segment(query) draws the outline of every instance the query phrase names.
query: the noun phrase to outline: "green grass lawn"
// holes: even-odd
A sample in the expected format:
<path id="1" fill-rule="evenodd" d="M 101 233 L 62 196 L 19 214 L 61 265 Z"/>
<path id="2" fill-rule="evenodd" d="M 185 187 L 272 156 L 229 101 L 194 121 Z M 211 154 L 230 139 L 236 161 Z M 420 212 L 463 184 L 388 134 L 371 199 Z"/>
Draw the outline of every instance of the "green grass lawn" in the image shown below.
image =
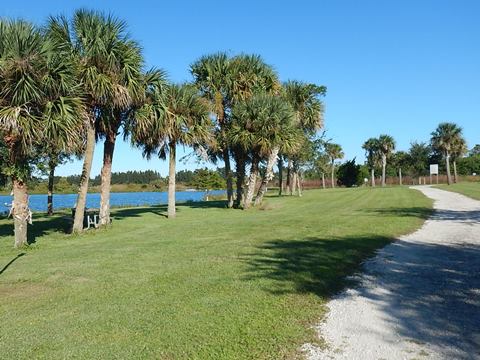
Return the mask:
<path id="1" fill-rule="evenodd" d="M 480 182 L 461 182 L 463 183 L 458 183 L 450 185 L 443 184 L 434 186 L 441 189 L 456 192 L 470 197 L 476 199 L 480 200 Z"/>
<path id="2" fill-rule="evenodd" d="M 398 188 L 315 190 L 306 191 L 303 197 L 269 197 L 262 209 L 247 211 L 223 209 L 223 202 L 195 203 L 180 205 L 176 220 L 166 220 L 166 207 L 115 209 L 113 227 L 106 230 L 91 231 L 81 236 L 69 236 L 62 233 L 66 221 L 59 216 L 50 219 L 37 217 L 29 232 L 36 232 L 35 244 L 25 251 L 13 251 L 12 223 L 0 219 L 0 356 L 6 359 L 57 358 L 106 359 L 120 358 L 211 359 L 274 359 L 295 357 L 302 343 L 316 339 L 311 325 L 321 320 L 327 299 L 345 285 L 344 277 L 357 270 L 360 263 L 394 236 L 411 231 L 419 226 L 430 212 L 431 202 L 418 191 Z"/>

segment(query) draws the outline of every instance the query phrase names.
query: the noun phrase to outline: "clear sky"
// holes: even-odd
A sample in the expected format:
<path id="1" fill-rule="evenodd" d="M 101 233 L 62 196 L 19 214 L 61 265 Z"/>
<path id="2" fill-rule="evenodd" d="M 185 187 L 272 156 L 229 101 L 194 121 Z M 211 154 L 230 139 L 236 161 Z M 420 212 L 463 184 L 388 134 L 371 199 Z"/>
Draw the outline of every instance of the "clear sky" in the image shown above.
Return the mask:
<path id="1" fill-rule="evenodd" d="M 360 145 L 369 137 L 387 133 L 396 139 L 398 149 L 407 150 L 411 141 L 428 141 L 430 134 L 440 121 L 454 121 L 463 127 L 469 148 L 480 141 L 480 1 L 453 0 L 371 1 L 366 0 L 292 1 L 147 1 L 143 0 L 129 1 L 59 1 L 18 0 L 4 1 L 0 9 L 0 17 L 21 17 L 40 24 L 51 14 L 71 14 L 74 9 L 82 7 L 107 11 L 127 21 L 131 35 L 142 44 L 148 65 L 164 68 L 175 82 L 190 80 L 189 65 L 201 55 L 218 51 L 257 53 L 276 68 L 282 80 L 297 79 L 327 86 L 325 125 L 328 136 L 343 146 L 347 158 L 365 159 Z M 113 167 L 113 171 L 156 169 L 166 176 L 168 164 L 159 160 L 144 161 L 139 151 L 122 142 L 117 145 Z M 60 167 L 58 175 L 81 173 L 81 162 L 77 161 Z M 97 144 L 92 175 L 100 173 L 103 147 Z M 195 167 L 195 163 L 181 164 L 178 169 Z"/>

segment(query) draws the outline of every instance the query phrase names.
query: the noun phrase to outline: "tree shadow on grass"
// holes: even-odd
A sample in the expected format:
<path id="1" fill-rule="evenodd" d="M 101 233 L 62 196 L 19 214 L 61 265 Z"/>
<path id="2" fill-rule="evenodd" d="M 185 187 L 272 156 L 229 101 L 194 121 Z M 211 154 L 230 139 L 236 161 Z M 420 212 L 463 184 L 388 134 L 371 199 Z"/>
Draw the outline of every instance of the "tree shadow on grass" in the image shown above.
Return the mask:
<path id="1" fill-rule="evenodd" d="M 3 267 L 0 271 L 0 275 L 4 273 L 7 269 L 9 267 L 17 260 L 21 257 L 27 254 L 25 253 L 21 253 L 17 255 Z"/>
<path id="2" fill-rule="evenodd" d="M 359 270 L 363 260 L 388 242 L 387 238 L 376 236 L 361 236 L 363 237 L 315 238 L 270 241 L 257 248 L 257 252 L 246 255 L 247 272 L 243 280 L 269 279 L 267 291 L 273 294 L 300 293 L 312 293 L 326 300 L 348 286 L 358 285 L 358 279 L 367 279 L 367 283 L 357 286 L 357 293 L 382 310 L 384 320 L 391 323 L 393 328 L 403 337 L 419 344 L 426 343 L 441 349 L 449 358 L 466 359 L 480 358 L 480 275 L 480 244 L 438 244 L 398 240 L 382 250 L 380 257 L 370 261 L 365 276 L 355 276 L 355 283 L 348 276 Z M 357 324 L 360 331 L 371 331 L 366 324 Z M 342 293 L 341 297 L 348 298 L 352 293 Z"/>
<path id="3" fill-rule="evenodd" d="M 375 215 L 386 216 L 392 216 L 413 217 L 425 219 L 444 221 L 453 221 L 461 223 L 474 225 L 480 223 L 480 211 L 464 210 L 456 210 L 432 209 L 424 207 L 411 207 L 409 208 L 386 208 L 363 210 L 361 211 L 364 212 L 371 213 Z"/>
<path id="4" fill-rule="evenodd" d="M 376 249 L 380 248 L 390 242 L 390 238 L 379 236 L 354 236 L 341 238 L 309 238 L 294 240 L 277 240 L 266 242 L 257 248 L 257 252 L 248 254 L 244 258 L 248 266 L 245 281 L 264 277 L 274 280 L 274 287 L 265 290 L 275 294 L 292 293 L 313 293 L 323 298 L 331 296 L 344 288 L 349 281 L 347 277 L 358 271 L 361 264 L 364 259 L 374 254 Z"/>
<path id="5" fill-rule="evenodd" d="M 124 208 L 112 209 L 112 215 L 114 219 L 120 220 L 131 217 L 140 217 L 148 213 L 153 214 L 164 217 L 167 217 L 167 205 L 155 205 L 151 206 L 139 207 Z M 226 201 L 222 200 L 213 200 L 211 201 L 191 201 L 181 202 L 176 204 L 176 208 L 177 212 L 181 213 L 183 208 L 202 209 L 210 209 L 217 208 L 226 209 L 227 205 Z"/>

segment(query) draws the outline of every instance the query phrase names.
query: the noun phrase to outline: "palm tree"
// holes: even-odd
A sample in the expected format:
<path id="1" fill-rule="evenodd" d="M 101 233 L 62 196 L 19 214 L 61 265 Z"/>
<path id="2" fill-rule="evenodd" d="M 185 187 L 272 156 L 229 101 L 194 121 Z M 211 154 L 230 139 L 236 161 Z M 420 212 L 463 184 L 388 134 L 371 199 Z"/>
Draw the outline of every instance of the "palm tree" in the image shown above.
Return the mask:
<path id="1" fill-rule="evenodd" d="M 277 96 L 265 94 L 255 95 L 247 100 L 238 103 L 233 109 L 233 114 L 234 122 L 229 134 L 232 143 L 242 148 L 243 151 L 250 152 L 252 161 L 250 172 L 249 181 L 244 203 L 244 209 L 248 209 L 251 205 L 259 172 L 259 165 L 261 160 L 267 158 L 267 164 L 265 182 L 259 191 L 259 198 L 256 204 L 260 203 L 266 190 L 266 186 L 269 180 L 273 179 L 273 166 L 281 147 L 294 147 L 297 141 L 297 135 L 293 122 L 294 114 L 290 106 Z"/>
<path id="2" fill-rule="evenodd" d="M 79 10 L 74 13 L 71 23 L 62 16 L 50 18 L 48 29 L 49 37 L 55 40 L 57 47 L 68 51 L 74 55 L 79 68 L 79 82 L 82 86 L 89 120 L 87 125 L 85 153 L 73 227 L 73 231 L 82 231 L 85 206 L 96 138 L 96 129 L 102 121 L 108 119 L 112 110 L 121 110 L 127 108 L 132 102 L 132 94 L 130 90 L 134 88 L 133 84 L 138 74 L 138 64 L 142 62 L 137 44 L 128 38 L 125 22 L 100 12 L 85 10 Z M 109 137 L 106 144 L 105 162 L 107 167 L 113 153 L 111 134 L 116 133 L 115 126 L 111 126 L 108 132 Z M 107 202 L 104 193 L 104 205 Z"/>
<path id="3" fill-rule="evenodd" d="M 324 104 L 319 98 L 326 95 L 326 87 L 293 80 L 284 83 L 284 90 L 286 101 L 291 105 L 295 112 L 295 116 L 297 127 L 303 131 L 308 136 L 312 135 L 323 126 Z M 292 174 L 294 179 L 299 179 L 298 174 L 294 170 L 298 168 L 298 164 L 294 164 L 294 160 L 290 156 L 287 174 L 287 182 L 290 194 L 292 194 L 293 183 Z M 283 173 L 283 166 L 279 166 L 279 174 Z"/>
<path id="4" fill-rule="evenodd" d="M 458 159 L 465 155 L 468 151 L 466 141 L 462 135 L 460 134 L 456 139 L 453 145 L 451 157 L 452 157 L 453 168 L 454 172 L 454 183 L 457 183 L 458 179 L 457 168 L 456 163 Z"/>
<path id="5" fill-rule="evenodd" d="M 27 224 L 31 219 L 31 213 L 28 207 L 27 181 L 30 175 L 30 158 L 36 146 L 41 146 L 48 139 L 48 144 L 55 144 L 58 149 L 67 149 L 78 140 L 78 130 L 81 126 L 84 113 L 82 101 L 76 94 L 76 85 L 75 69 L 70 57 L 57 48 L 55 43 L 31 24 L 21 20 L 9 21 L 1 20 L 0 25 L 0 90 L 0 134 L 8 150 L 8 163 L 6 167 L 12 180 L 14 198 L 11 212 L 14 218 L 15 234 L 15 247 L 27 245 Z"/>
<path id="6" fill-rule="evenodd" d="M 379 158 L 379 148 L 378 139 L 376 138 L 369 138 L 362 146 L 362 147 L 366 152 L 367 163 L 370 169 L 371 173 L 371 186 L 375 188 L 375 167 L 377 166 Z"/>
<path id="7" fill-rule="evenodd" d="M 378 150 L 381 157 L 382 165 L 382 186 L 383 188 L 386 184 L 386 171 L 387 159 L 395 149 L 395 143 L 394 138 L 388 135 L 380 135 L 378 139 Z"/>
<path id="8" fill-rule="evenodd" d="M 335 161 L 338 159 L 342 159 L 344 156 L 341 145 L 327 142 L 324 146 L 326 155 L 329 157 L 331 166 L 331 185 L 333 189 L 335 186 Z"/>
<path id="9" fill-rule="evenodd" d="M 199 59 L 191 65 L 190 70 L 195 79 L 195 83 L 200 90 L 203 96 L 210 102 L 217 124 L 216 138 L 217 138 L 221 154 L 217 154 L 224 160 L 227 189 L 227 204 L 228 208 L 233 207 L 233 178 L 230 160 L 231 150 L 226 137 L 226 133 L 230 125 L 229 116 L 229 108 L 231 104 L 231 99 L 229 98 L 230 90 L 231 62 L 226 53 L 220 52 L 204 56 Z"/>
<path id="10" fill-rule="evenodd" d="M 445 158 L 446 163 L 447 175 L 447 180 L 449 186 L 452 182 L 450 167 L 450 159 L 451 155 L 455 148 L 455 144 L 458 142 L 458 138 L 461 137 L 462 131 L 461 127 L 453 123 L 444 122 L 439 124 L 436 130 L 432 133 L 431 142 L 432 148 L 433 148 L 441 152 Z"/>
<path id="11" fill-rule="evenodd" d="M 151 101 L 149 101 L 136 112 L 132 130 L 133 140 L 136 145 L 142 147 L 144 155 L 148 158 L 157 153 L 160 158 L 165 158 L 169 154 L 168 212 L 168 218 L 174 218 L 176 214 L 175 207 L 175 199 L 176 149 L 177 144 L 192 146 L 199 146 L 207 144 L 211 140 L 213 125 L 209 117 L 209 108 L 199 95 L 197 89 L 190 84 L 168 86 L 162 91 L 155 91 L 152 95 Z"/>
<path id="12" fill-rule="evenodd" d="M 278 76 L 272 67 L 264 62 L 260 56 L 256 55 L 241 54 L 232 58 L 230 64 L 230 82 L 228 88 L 228 98 L 232 107 L 242 102 L 246 101 L 256 94 L 269 94 L 278 95 L 281 91 L 281 85 L 278 79 Z M 244 190 L 246 170 L 247 163 L 253 160 L 243 146 L 232 146 L 232 151 L 235 159 L 237 180 L 236 183 L 236 204 L 238 208 L 244 198 Z M 232 119 L 232 124 L 235 120 L 236 119 Z"/>

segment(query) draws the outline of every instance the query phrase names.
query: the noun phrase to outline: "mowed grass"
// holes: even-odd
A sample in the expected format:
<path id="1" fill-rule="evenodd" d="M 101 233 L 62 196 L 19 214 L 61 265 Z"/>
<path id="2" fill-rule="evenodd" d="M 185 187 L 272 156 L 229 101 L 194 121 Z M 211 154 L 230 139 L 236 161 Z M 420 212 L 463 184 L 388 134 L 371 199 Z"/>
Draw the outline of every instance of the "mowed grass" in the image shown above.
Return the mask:
<path id="1" fill-rule="evenodd" d="M 306 191 L 303 197 L 269 197 L 262 209 L 247 211 L 225 209 L 222 202 L 195 203 L 178 206 L 177 220 L 166 220 L 164 207 L 121 209 L 114 212 L 115 221 L 110 229 L 89 232 L 78 237 L 61 233 L 66 221 L 60 217 L 36 219 L 29 231 L 37 233 L 35 244 L 25 251 L 13 251 L 12 223 L 4 219 L 0 221 L 0 357 L 6 359 L 75 358 L 84 359 L 143 358 L 182 359 L 277 359 L 299 357 L 299 348 L 305 341 L 315 341 L 315 332 L 310 326 L 323 318 L 327 299 L 345 285 L 344 277 L 356 271 L 362 261 L 397 235 L 415 230 L 430 212 L 431 202 L 418 191 L 400 188 L 317 190 Z"/>
<path id="2" fill-rule="evenodd" d="M 480 182 L 461 182 L 463 183 L 458 183 L 450 185 L 443 184 L 434 186 L 441 189 L 456 192 L 470 197 L 475 199 L 480 200 Z"/>

